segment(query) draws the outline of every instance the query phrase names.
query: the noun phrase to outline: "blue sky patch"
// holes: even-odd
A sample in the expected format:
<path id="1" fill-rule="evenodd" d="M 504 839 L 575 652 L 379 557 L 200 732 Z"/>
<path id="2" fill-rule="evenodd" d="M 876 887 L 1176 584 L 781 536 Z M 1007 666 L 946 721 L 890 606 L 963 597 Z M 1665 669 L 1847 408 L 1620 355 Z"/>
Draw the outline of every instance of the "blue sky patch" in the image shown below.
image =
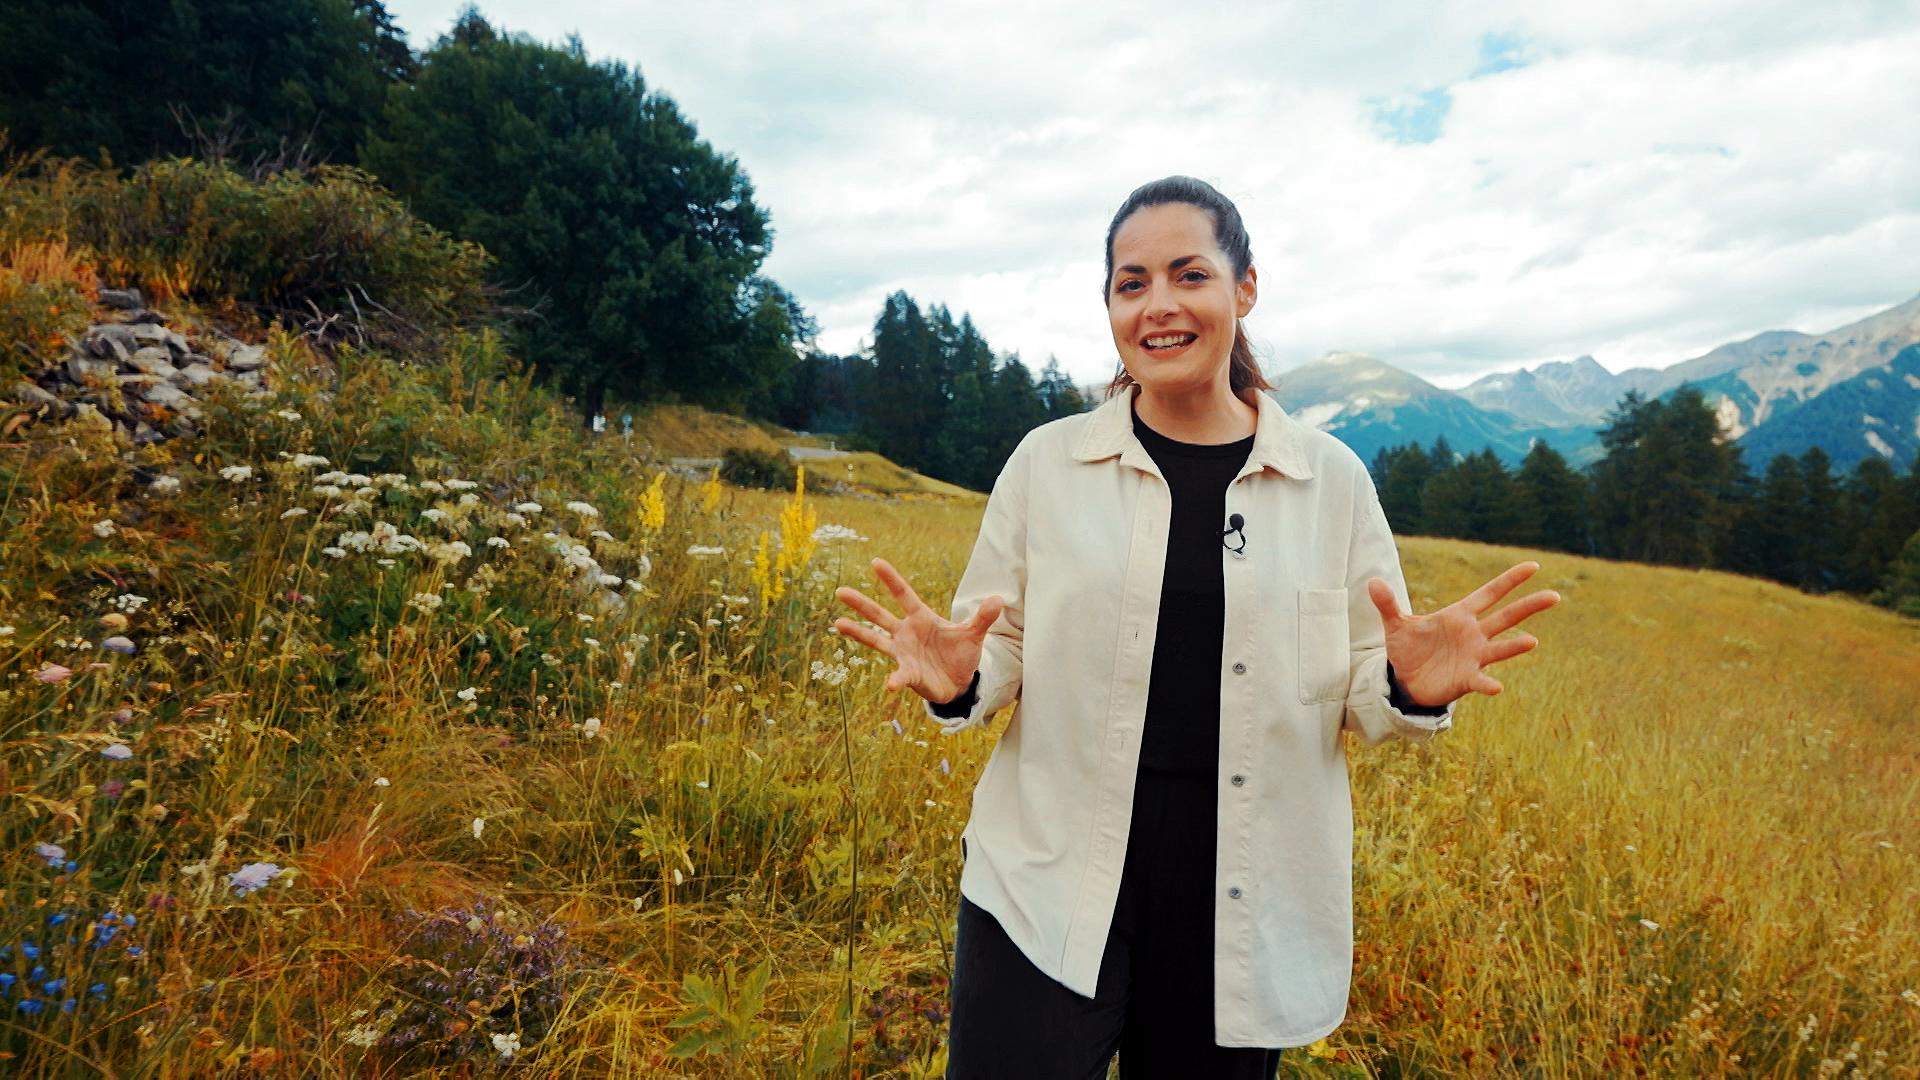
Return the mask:
<path id="1" fill-rule="evenodd" d="M 1525 67 L 1532 61 L 1525 56 L 1526 42 L 1519 34 L 1486 33 L 1479 41 L 1480 54 L 1470 77 L 1477 77 Z"/>
<path id="2" fill-rule="evenodd" d="M 1384 136 L 1402 144 L 1422 144 L 1434 142 L 1440 137 L 1444 121 L 1452 102 L 1450 94 L 1444 87 L 1419 92 L 1411 98 L 1385 99 L 1379 98 L 1369 99 L 1376 129 Z"/>

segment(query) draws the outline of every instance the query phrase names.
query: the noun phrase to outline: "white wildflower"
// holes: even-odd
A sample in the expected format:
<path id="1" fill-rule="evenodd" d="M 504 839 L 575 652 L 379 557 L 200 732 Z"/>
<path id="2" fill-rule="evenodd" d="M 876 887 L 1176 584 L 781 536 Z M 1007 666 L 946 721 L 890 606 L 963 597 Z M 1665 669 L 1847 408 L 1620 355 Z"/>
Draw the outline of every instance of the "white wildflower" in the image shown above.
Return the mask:
<path id="1" fill-rule="evenodd" d="M 386 777 L 382 776 L 376 778 L 373 782 L 373 786 L 384 788 L 390 786 L 390 780 Z"/>
<path id="2" fill-rule="evenodd" d="M 457 501 L 457 505 L 462 508 L 476 506 L 479 502 L 479 496 L 471 492 L 467 492 L 460 495 Z"/>
<path id="3" fill-rule="evenodd" d="M 509 512 L 501 515 L 499 520 L 504 524 L 520 528 L 525 528 L 528 524 L 527 519 L 520 513 Z"/>
<path id="4" fill-rule="evenodd" d="M 97 522 L 91 526 L 91 530 L 97 537 L 108 538 L 114 535 L 117 530 L 116 523 L 108 518 Z"/>
<path id="5" fill-rule="evenodd" d="M 316 484 L 310 489 L 313 495 L 328 499 L 340 497 L 344 492 L 342 488 L 334 484 Z"/>
<path id="6" fill-rule="evenodd" d="M 612 574 L 602 574 L 598 576 L 598 584 L 611 588 L 617 588 L 622 584 L 623 580 L 620 575 Z"/>
<path id="7" fill-rule="evenodd" d="M 745 604 L 750 602 L 750 598 L 745 596 L 739 596 L 723 594 L 720 597 L 723 603 L 730 604 Z"/>
<path id="8" fill-rule="evenodd" d="M 600 513 L 596 508 L 586 502 L 578 501 L 571 501 L 565 504 L 567 509 L 584 517 L 597 518 Z"/>
<path id="9" fill-rule="evenodd" d="M 162 476 L 157 478 L 149 484 L 148 489 L 153 495 L 162 496 L 177 493 L 180 487 L 180 482 L 178 478 L 173 476 Z"/>
<path id="10" fill-rule="evenodd" d="M 594 738 L 600 733 L 602 726 L 602 721 L 597 717 L 588 717 L 583 724 L 583 731 L 586 738 Z"/>
<path id="11" fill-rule="evenodd" d="M 280 516 L 281 521 L 308 515 L 308 510 L 302 507 L 292 507 L 285 511 Z"/>
<path id="12" fill-rule="evenodd" d="M 467 687 L 457 692 L 455 696 L 461 701 L 471 703 L 476 701 L 479 694 L 478 688 L 474 687 Z"/>
<path id="13" fill-rule="evenodd" d="M 275 410 L 274 415 L 289 422 L 299 422 L 302 418 L 301 414 L 296 411 L 289 409 Z"/>
<path id="14" fill-rule="evenodd" d="M 686 552 L 689 556 L 702 557 L 720 555 L 725 554 L 725 548 L 721 546 L 691 545 Z"/>
<path id="15" fill-rule="evenodd" d="M 342 470 L 332 470 L 313 477 L 315 484 L 339 484 L 345 481 L 346 475 Z"/>
<path id="16" fill-rule="evenodd" d="M 362 1048 L 370 1048 L 376 1045 L 383 1033 L 379 1028 L 372 1025 L 362 1024 L 349 1029 L 344 1036 L 345 1040 L 355 1046 Z"/>
<path id="17" fill-rule="evenodd" d="M 445 564 L 457 563 L 472 554 L 472 549 L 463 541 L 456 540 L 433 545 L 427 549 L 428 557 L 434 561 Z"/>
<path id="18" fill-rule="evenodd" d="M 312 468 L 328 465 L 328 459 L 322 456 L 302 453 L 293 455 L 292 464 L 299 468 Z"/>
<path id="19" fill-rule="evenodd" d="M 516 504 L 512 507 L 513 511 L 519 514 L 537 514 L 542 512 L 543 508 L 540 503 L 528 501 Z"/>
<path id="20" fill-rule="evenodd" d="M 439 594 L 422 592 L 414 595 L 409 601 L 409 605 L 423 612 L 433 612 L 442 606 L 444 600 Z"/>
<path id="21" fill-rule="evenodd" d="M 611 542 L 615 540 L 613 536 L 604 530 L 600 529 L 590 531 L 589 536 L 593 538 Z"/>
<path id="22" fill-rule="evenodd" d="M 487 546 L 499 549 L 505 549 L 511 547 L 510 542 L 503 537 L 498 536 L 488 537 L 485 542 Z"/>
<path id="23" fill-rule="evenodd" d="M 376 476 L 373 481 L 378 485 L 397 489 L 405 489 L 410 486 L 408 478 L 404 474 L 398 473 L 384 473 Z"/>
<path id="24" fill-rule="evenodd" d="M 345 474 L 342 482 L 351 487 L 358 489 L 365 489 L 371 487 L 372 479 L 364 474 L 354 473 Z"/>
<path id="25" fill-rule="evenodd" d="M 476 817 L 472 820 L 471 827 L 472 836 L 477 840 L 481 838 L 485 828 L 485 820 L 480 817 Z"/>
<path id="26" fill-rule="evenodd" d="M 450 491 L 460 492 L 471 491 L 478 487 L 477 482 L 464 479 L 447 479 L 444 483 L 445 488 Z"/>
<path id="27" fill-rule="evenodd" d="M 335 559 L 340 559 L 345 557 L 347 553 L 343 548 L 335 546 L 321 548 L 321 553 Z"/>
<path id="28" fill-rule="evenodd" d="M 844 541 L 862 542 L 868 539 L 851 528 L 835 524 L 823 524 L 816 529 L 812 535 L 812 539 L 817 542 Z"/>
<path id="29" fill-rule="evenodd" d="M 253 471 L 250 466 L 242 465 L 230 465 L 219 470 L 219 475 L 223 478 L 236 483 L 250 479 Z"/>
<path id="30" fill-rule="evenodd" d="M 418 486 L 423 490 L 436 494 L 443 494 L 446 490 L 445 486 L 441 481 L 430 479 L 420 481 Z"/>
<path id="31" fill-rule="evenodd" d="M 1652 920 L 1643 917 L 1638 920 L 1642 926 L 1651 931 L 1656 931 L 1660 929 L 1660 924 Z"/>
<path id="32" fill-rule="evenodd" d="M 576 613 L 575 618 L 582 623 L 590 623 L 594 621 L 594 616 L 587 613 Z"/>
<path id="33" fill-rule="evenodd" d="M 448 516 L 446 512 L 437 508 L 430 508 L 420 512 L 420 517 L 438 523 L 444 523 L 448 520 Z"/>

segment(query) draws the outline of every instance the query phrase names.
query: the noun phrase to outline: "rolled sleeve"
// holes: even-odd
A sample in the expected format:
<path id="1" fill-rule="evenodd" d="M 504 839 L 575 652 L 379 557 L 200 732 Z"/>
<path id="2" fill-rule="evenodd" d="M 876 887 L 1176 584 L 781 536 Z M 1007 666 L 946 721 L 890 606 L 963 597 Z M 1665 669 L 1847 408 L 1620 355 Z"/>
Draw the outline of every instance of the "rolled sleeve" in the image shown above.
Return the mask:
<path id="1" fill-rule="evenodd" d="M 1395 738 L 1413 741 L 1426 740 L 1451 729 L 1456 702 L 1449 702 L 1438 715 L 1404 711 L 1393 704 L 1383 622 L 1367 591 L 1366 584 L 1373 576 L 1387 580 L 1402 612 L 1412 611 L 1396 545 L 1370 476 L 1364 467 L 1357 470 L 1353 524 L 1348 563 L 1349 618 L 1351 678 L 1342 727 L 1358 734 L 1369 747 Z"/>
<path id="2" fill-rule="evenodd" d="M 984 638 L 972 707 L 961 717 L 942 716 L 931 702 L 924 702 L 927 715 L 941 724 L 941 734 L 952 735 L 971 727 L 982 726 L 1017 698 L 1022 684 L 1023 660 L 1024 597 L 1026 593 L 1027 453 L 1030 437 L 1022 439 L 995 481 L 969 561 L 956 588 L 950 618 L 960 623 L 973 617 L 988 597 L 999 595 L 1006 604 Z"/>

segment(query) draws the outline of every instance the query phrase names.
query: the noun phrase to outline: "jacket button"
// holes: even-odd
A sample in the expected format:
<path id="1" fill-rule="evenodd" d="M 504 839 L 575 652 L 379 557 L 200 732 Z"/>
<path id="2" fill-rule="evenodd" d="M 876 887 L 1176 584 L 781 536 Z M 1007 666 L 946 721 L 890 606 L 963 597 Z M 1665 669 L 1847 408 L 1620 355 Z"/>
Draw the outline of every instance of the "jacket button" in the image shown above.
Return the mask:
<path id="1" fill-rule="evenodd" d="M 1236 674 L 1243 674 L 1247 671 L 1245 663 L 1237 662 L 1232 666 L 1232 671 Z"/>
<path id="2" fill-rule="evenodd" d="M 1245 782 L 1245 778 L 1243 774 L 1234 774 L 1231 778 L 1231 783 L 1236 786 L 1242 786 Z"/>
<path id="3" fill-rule="evenodd" d="M 1242 890 L 1237 886 L 1233 886 L 1229 888 L 1228 893 L 1229 897 L 1236 899 L 1240 898 L 1242 894 Z"/>

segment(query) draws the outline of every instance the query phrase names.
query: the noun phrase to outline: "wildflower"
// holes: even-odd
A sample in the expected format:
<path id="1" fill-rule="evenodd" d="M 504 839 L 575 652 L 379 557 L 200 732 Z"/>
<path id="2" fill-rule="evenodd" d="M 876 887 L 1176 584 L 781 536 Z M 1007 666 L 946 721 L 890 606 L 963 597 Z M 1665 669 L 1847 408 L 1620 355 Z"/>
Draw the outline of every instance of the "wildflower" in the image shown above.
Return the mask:
<path id="1" fill-rule="evenodd" d="M 292 507 L 285 511 L 280 516 L 281 521 L 308 515 L 308 509 L 301 507 Z"/>
<path id="2" fill-rule="evenodd" d="M 481 838 L 485 828 L 485 820 L 480 817 L 475 817 L 471 823 L 471 831 L 474 839 L 478 840 Z"/>
<path id="3" fill-rule="evenodd" d="M 373 782 L 373 786 L 384 788 L 390 786 L 390 780 L 386 777 L 382 776 L 376 778 Z"/>
<path id="4" fill-rule="evenodd" d="M 601 643 L 598 639 L 591 637 L 583 637 L 582 642 L 591 650 L 597 650 L 601 648 Z"/>
<path id="5" fill-rule="evenodd" d="M 597 580 L 601 586 L 612 588 L 618 587 L 622 584 L 623 580 L 620 575 L 614 574 L 599 574 Z"/>
<path id="6" fill-rule="evenodd" d="M 101 756 L 114 760 L 121 761 L 130 759 L 133 755 L 131 748 L 122 743 L 114 743 L 101 750 Z"/>
<path id="7" fill-rule="evenodd" d="M 701 557 L 725 554 L 725 548 L 720 546 L 692 545 L 687 549 L 686 554 L 690 556 Z"/>
<path id="8" fill-rule="evenodd" d="M 582 501 L 571 501 L 565 504 L 565 508 L 583 517 L 596 518 L 600 516 L 600 512 L 590 504 Z"/>
<path id="9" fill-rule="evenodd" d="M 601 732 L 602 722 L 599 717 L 589 717 L 583 722 L 582 729 L 586 738 L 593 739 Z"/>
<path id="10" fill-rule="evenodd" d="M 485 542 L 487 546 L 498 549 L 505 549 L 511 546 L 509 541 L 503 537 L 498 536 L 488 537 Z"/>
<path id="11" fill-rule="evenodd" d="M 476 701 L 479 693 L 478 689 L 474 687 L 467 687 L 457 692 L 455 696 L 461 701 L 470 703 Z"/>
<path id="12" fill-rule="evenodd" d="M 847 667 L 843 664 L 829 665 L 817 659 L 810 664 L 810 679 L 816 681 L 824 681 L 833 686 L 838 686 L 844 681 L 848 673 Z"/>
<path id="13" fill-rule="evenodd" d="M 420 516 L 425 519 L 438 523 L 444 523 L 448 520 L 448 516 L 446 512 L 437 508 L 431 508 L 421 511 Z"/>
<path id="14" fill-rule="evenodd" d="M 537 514 L 543 511 L 543 507 L 538 503 L 529 501 L 516 504 L 512 508 L 514 512 L 524 515 L 529 514 Z"/>
<path id="15" fill-rule="evenodd" d="M 332 499 L 341 497 L 345 492 L 342 488 L 334 484 L 317 484 L 311 490 L 312 494 L 325 499 Z"/>
<path id="16" fill-rule="evenodd" d="M 702 512 L 711 514 L 717 505 L 722 493 L 722 486 L 718 479 L 719 466 L 715 466 L 701 489 Z"/>
<path id="17" fill-rule="evenodd" d="M 41 842 L 34 845 L 34 852 L 41 857 L 51 866 L 59 866 L 66 859 L 66 851 L 61 846 L 49 843 Z"/>
<path id="18" fill-rule="evenodd" d="M 219 470 L 219 475 L 228 481 L 238 483 L 250 479 L 253 471 L 250 466 L 242 465 L 230 465 Z"/>
<path id="19" fill-rule="evenodd" d="M 631 899 L 631 904 L 634 911 L 638 912 L 643 909 L 645 901 L 643 896 L 636 896 Z"/>
<path id="20" fill-rule="evenodd" d="M 638 574 L 639 578 L 643 579 L 651 575 L 652 565 L 650 558 L 643 553 L 639 558 L 639 570 Z"/>
<path id="21" fill-rule="evenodd" d="M 842 540 L 857 542 L 862 542 L 868 539 L 851 528 L 835 524 L 826 524 L 819 527 L 812 534 L 812 539 L 816 542 L 826 542 Z"/>
<path id="22" fill-rule="evenodd" d="M 890 720 L 891 726 L 897 736 L 904 736 L 905 732 L 898 718 Z"/>
<path id="23" fill-rule="evenodd" d="M 443 494 L 446 490 L 445 486 L 442 482 L 431 479 L 426 479 L 419 482 L 419 487 L 423 490 L 436 494 Z"/>
<path id="24" fill-rule="evenodd" d="M 127 655 L 132 655 L 136 650 L 136 646 L 131 640 L 123 636 L 116 635 L 105 639 L 101 643 L 101 648 Z"/>
<path id="25" fill-rule="evenodd" d="M 495 1050 L 505 1057 L 511 1057 L 520 1047 L 520 1036 L 518 1032 L 510 1034 L 503 1034 L 495 1033 L 490 1037 Z"/>
<path id="26" fill-rule="evenodd" d="M 943 775 L 951 775 L 951 768 L 948 759 L 943 757 L 939 762 L 939 767 Z"/>
<path id="27" fill-rule="evenodd" d="M 673 883 L 677 886 L 684 883 L 684 878 L 679 868 L 672 868 L 672 875 Z"/>
<path id="28" fill-rule="evenodd" d="M 1656 931 L 1660 929 L 1660 924 L 1652 920 L 1645 918 L 1640 918 L 1638 921 L 1642 926 L 1651 931 Z"/>
<path id="29" fill-rule="evenodd" d="M 511 525 L 518 528 L 526 528 L 528 523 L 527 519 L 522 515 L 518 513 L 508 512 L 499 516 L 500 523 Z"/>
<path id="30" fill-rule="evenodd" d="M 396 561 L 390 558 L 383 558 L 376 560 L 376 564 L 383 568 L 390 568 L 396 565 Z"/>
<path id="31" fill-rule="evenodd" d="M 449 479 L 443 482 L 448 491 L 463 492 L 470 491 L 478 487 L 477 482 L 464 479 Z"/>
<path id="32" fill-rule="evenodd" d="M 592 623 L 594 620 L 594 616 L 586 613 L 575 613 L 576 620 L 582 623 Z"/>
<path id="33" fill-rule="evenodd" d="M 323 456 L 301 453 L 293 456 L 292 463 L 296 468 L 310 468 L 328 465 L 328 459 Z"/>
<path id="34" fill-rule="evenodd" d="M 291 409 L 282 409 L 274 411 L 274 415 L 289 422 L 297 422 L 302 419 L 301 414 Z"/>
<path id="35" fill-rule="evenodd" d="M 336 559 L 340 559 L 345 557 L 347 553 L 343 548 L 335 546 L 321 548 L 321 553 L 329 557 Z"/>
<path id="36" fill-rule="evenodd" d="M 71 669 L 59 664 L 47 663 L 35 673 L 34 677 L 43 683 L 56 684 L 64 681 L 74 673 Z"/>
<path id="37" fill-rule="evenodd" d="M 157 478 L 148 485 L 149 492 L 157 496 L 164 496 L 174 494 L 179 490 L 180 482 L 178 478 L 173 476 L 162 476 Z"/>
<path id="38" fill-rule="evenodd" d="M 375 484 L 396 489 L 403 490 L 410 486 L 408 479 L 403 473 L 382 473 L 373 478 Z"/>
<path id="39" fill-rule="evenodd" d="M 105 798 L 116 798 L 123 794 L 126 786 L 123 781 L 116 779 L 111 779 L 106 781 L 99 786 L 99 794 Z"/>
<path id="40" fill-rule="evenodd" d="M 339 470 L 332 470 L 314 477 L 314 483 L 319 484 L 328 484 L 337 485 L 343 483 L 346 479 L 346 474 Z"/>
<path id="41" fill-rule="evenodd" d="M 93 524 L 91 530 L 95 536 L 103 539 L 112 537 L 117 531 L 116 523 L 109 519 L 104 519 Z"/>
<path id="42" fill-rule="evenodd" d="M 122 613 L 129 615 L 135 613 L 148 602 L 148 598 L 130 593 L 124 593 L 109 602 L 109 606 Z"/>
<path id="43" fill-rule="evenodd" d="M 723 594 L 720 597 L 723 603 L 730 604 L 744 604 L 749 603 L 750 598 L 745 596 L 738 596 Z"/>
<path id="44" fill-rule="evenodd" d="M 378 1028 L 371 1025 L 362 1024 L 349 1029 L 344 1036 L 345 1040 L 355 1046 L 362 1048 L 370 1048 L 376 1045 L 382 1033 Z"/>
<path id="45" fill-rule="evenodd" d="M 245 896 L 252 892 L 263 888 L 282 872 L 282 868 L 277 864 L 268 862 L 254 862 L 246 865 L 227 876 L 227 883 L 238 896 Z"/>
<path id="46" fill-rule="evenodd" d="M 638 515 L 640 526 L 648 532 L 656 531 L 663 527 L 665 522 L 664 473 L 657 473 L 639 500 Z"/>
<path id="47" fill-rule="evenodd" d="M 427 556 L 436 562 L 447 564 L 454 564 L 472 554 L 472 549 L 463 541 L 456 540 L 433 545 L 427 549 Z"/>
<path id="48" fill-rule="evenodd" d="M 408 601 L 409 605 L 423 612 L 430 613 L 442 606 L 443 599 L 438 593 L 417 593 Z"/>

